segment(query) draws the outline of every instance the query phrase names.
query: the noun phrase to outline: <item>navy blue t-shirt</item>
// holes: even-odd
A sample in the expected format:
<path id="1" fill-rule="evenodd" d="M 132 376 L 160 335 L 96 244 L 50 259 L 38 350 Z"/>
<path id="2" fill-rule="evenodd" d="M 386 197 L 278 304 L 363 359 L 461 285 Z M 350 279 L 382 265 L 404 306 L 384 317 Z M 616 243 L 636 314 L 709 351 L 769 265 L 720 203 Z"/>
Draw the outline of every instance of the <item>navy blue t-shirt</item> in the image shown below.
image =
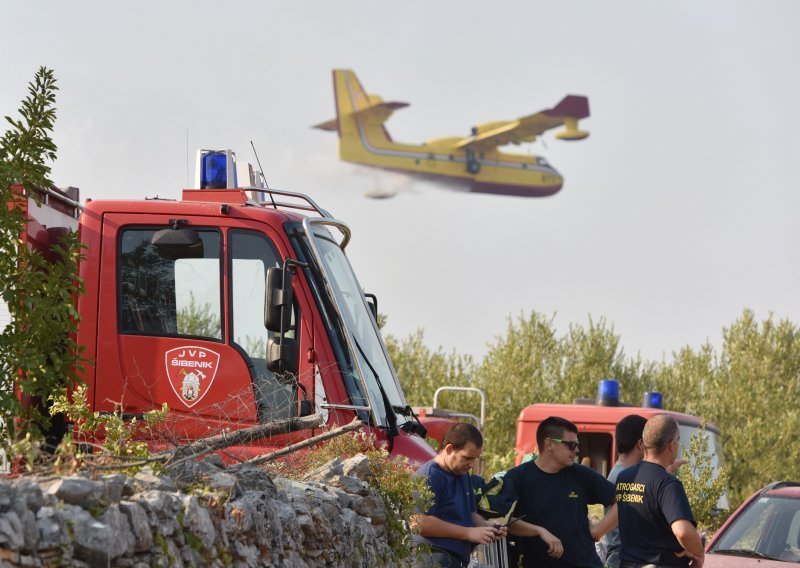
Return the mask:
<path id="1" fill-rule="evenodd" d="M 448 522 L 466 527 L 473 527 L 472 513 L 477 511 L 476 504 L 471 487 L 469 475 L 456 475 L 442 468 L 432 459 L 421 466 L 414 475 L 420 475 L 425 477 L 434 497 L 433 506 L 425 513 Z M 423 537 L 418 534 L 413 534 L 412 538 L 415 542 L 425 544 L 446 550 L 459 556 L 467 561 L 472 550 L 472 544 L 466 540 L 432 537 Z"/>
<path id="2" fill-rule="evenodd" d="M 680 480 L 666 471 L 663 466 L 645 461 L 619 472 L 616 483 L 620 538 L 621 542 L 620 559 L 641 564 L 651 563 L 673 566 L 688 566 L 690 560 L 686 557 L 678 557 L 674 554 L 683 550 L 672 531 L 671 524 L 678 520 L 685 519 L 696 525 L 684 488 Z"/>
<path id="3" fill-rule="evenodd" d="M 516 537 L 524 557 L 523 566 L 550 567 L 602 567 L 590 533 L 587 504 L 598 504 L 608 506 L 614 502 L 614 489 L 612 484 L 592 469 L 579 464 L 572 465 L 555 473 L 543 472 L 533 460 L 510 470 L 505 474 L 502 495 L 509 501 L 518 500 L 513 516 L 525 515 L 522 520 L 545 528 L 561 540 L 564 550 L 562 557 L 556 560 L 547 555 L 547 547 L 540 537 Z"/>

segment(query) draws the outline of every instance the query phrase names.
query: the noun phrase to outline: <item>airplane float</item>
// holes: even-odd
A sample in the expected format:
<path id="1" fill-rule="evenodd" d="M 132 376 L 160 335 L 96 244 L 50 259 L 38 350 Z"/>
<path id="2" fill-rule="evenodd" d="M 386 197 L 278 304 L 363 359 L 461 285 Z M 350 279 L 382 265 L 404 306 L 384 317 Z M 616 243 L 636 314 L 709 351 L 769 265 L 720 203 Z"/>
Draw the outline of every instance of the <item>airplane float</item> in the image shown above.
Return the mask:
<path id="1" fill-rule="evenodd" d="M 352 70 L 336 69 L 333 73 L 337 118 L 318 124 L 315 128 L 338 132 L 340 160 L 422 176 L 441 181 L 455 182 L 460 188 L 473 192 L 532 197 L 548 196 L 558 192 L 563 184 L 563 178 L 543 157 L 500 152 L 499 146 L 532 142 L 545 131 L 561 126 L 566 127 L 555 136 L 563 140 L 582 140 L 589 133 L 578 129 L 578 120 L 589 116 L 588 98 L 569 94 L 554 107 L 511 121 L 497 121 L 473 126 L 471 136 L 440 138 L 416 145 L 394 142 L 383 124 L 394 111 L 410 105 L 402 102 L 385 102 L 378 95 L 368 95 Z"/>

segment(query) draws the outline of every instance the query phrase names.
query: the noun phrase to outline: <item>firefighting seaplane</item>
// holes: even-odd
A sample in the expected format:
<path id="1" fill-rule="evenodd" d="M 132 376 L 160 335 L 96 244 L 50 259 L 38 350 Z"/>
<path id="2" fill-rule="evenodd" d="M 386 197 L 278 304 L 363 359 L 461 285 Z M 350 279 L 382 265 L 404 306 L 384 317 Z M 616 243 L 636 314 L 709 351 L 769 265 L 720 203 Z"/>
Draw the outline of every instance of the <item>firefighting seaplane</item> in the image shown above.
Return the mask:
<path id="1" fill-rule="evenodd" d="M 546 131 L 563 125 L 564 129 L 555 134 L 561 140 L 582 140 L 589 133 L 578 129 L 578 120 L 589 116 L 588 98 L 569 94 L 554 107 L 515 120 L 484 123 L 473 127 L 470 136 L 439 138 L 417 145 L 394 142 L 383 124 L 395 110 L 409 106 L 403 102 L 386 102 L 378 95 L 368 95 L 352 70 L 336 69 L 333 73 L 337 118 L 318 124 L 315 128 L 338 132 L 340 160 L 427 177 L 473 192 L 532 197 L 548 196 L 558 192 L 563 184 L 563 178 L 543 157 L 500 152 L 501 146 L 531 142 Z M 379 194 L 372 197 L 387 197 Z"/>

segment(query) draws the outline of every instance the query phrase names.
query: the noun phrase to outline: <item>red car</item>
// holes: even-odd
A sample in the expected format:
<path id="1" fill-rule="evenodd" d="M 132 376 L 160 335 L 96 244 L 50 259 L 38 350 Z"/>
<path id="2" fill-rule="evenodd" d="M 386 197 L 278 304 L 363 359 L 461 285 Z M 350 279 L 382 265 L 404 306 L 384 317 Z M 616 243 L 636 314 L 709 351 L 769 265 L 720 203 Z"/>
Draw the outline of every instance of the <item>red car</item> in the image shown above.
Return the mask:
<path id="1" fill-rule="evenodd" d="M 787 568 L 787 564 L 800 564 L 800 483 L 783 481 L 772 483 L 754 494 L 735 511 L 707 545 L 705 568 L 741 568 L 748 567 L 771 568 Z"/>

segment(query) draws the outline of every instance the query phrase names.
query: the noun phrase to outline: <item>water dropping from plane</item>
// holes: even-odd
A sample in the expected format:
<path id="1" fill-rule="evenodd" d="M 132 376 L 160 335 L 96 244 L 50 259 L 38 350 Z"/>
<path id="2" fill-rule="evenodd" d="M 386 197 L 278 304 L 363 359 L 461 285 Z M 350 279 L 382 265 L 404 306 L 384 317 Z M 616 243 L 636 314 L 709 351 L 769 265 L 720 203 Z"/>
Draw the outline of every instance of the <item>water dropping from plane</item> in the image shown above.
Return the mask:
<path id="1" fill-rule="evenodd" d="M 376 189 L 365 192 L 364 196 L 373 199 L 389 199 L 395 197 L 398 193 L 395 191 L 384 189 Z"/>

